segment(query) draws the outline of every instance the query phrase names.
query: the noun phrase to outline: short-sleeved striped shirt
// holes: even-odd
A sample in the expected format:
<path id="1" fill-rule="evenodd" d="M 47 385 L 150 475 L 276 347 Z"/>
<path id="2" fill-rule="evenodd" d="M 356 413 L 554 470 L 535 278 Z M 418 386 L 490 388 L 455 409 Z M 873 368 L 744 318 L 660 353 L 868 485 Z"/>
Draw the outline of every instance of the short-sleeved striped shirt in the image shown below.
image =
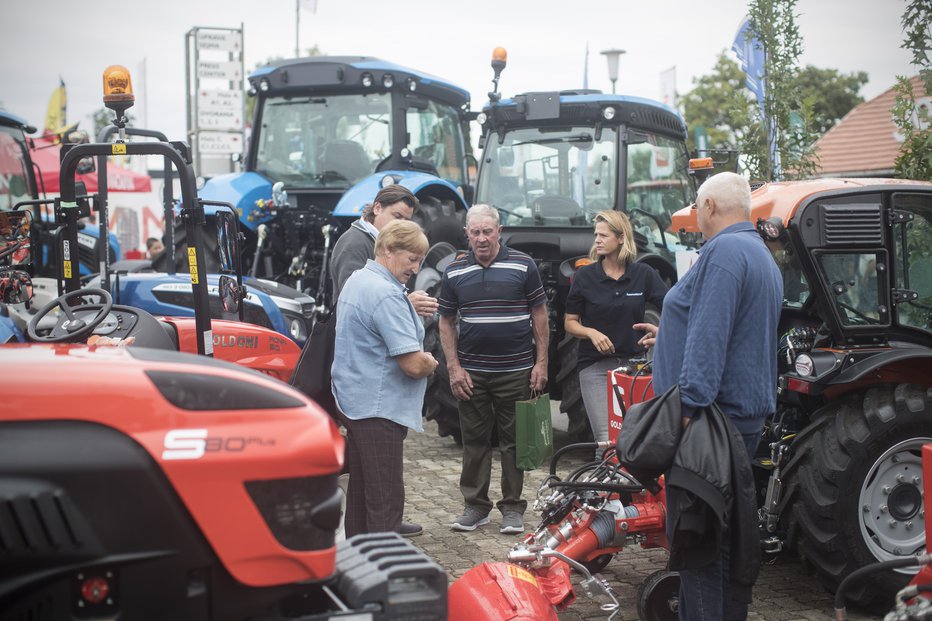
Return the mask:
<path id="1" fill-rule="evenodd" d="M 508 372 L 528 369 L 534 366 L 535 356 L 530 309 L 547 302 L 537 266 L 530 256 L 502 245 L 498 254 L 487 268 L 478 263 L 472 251 L 453 261 L 444 272 L 439 300 L 439 313 L 445 316 L 454 316 L 459 313 L 458 355 L 460 364 L 465 370 L 485 372 Z"/>

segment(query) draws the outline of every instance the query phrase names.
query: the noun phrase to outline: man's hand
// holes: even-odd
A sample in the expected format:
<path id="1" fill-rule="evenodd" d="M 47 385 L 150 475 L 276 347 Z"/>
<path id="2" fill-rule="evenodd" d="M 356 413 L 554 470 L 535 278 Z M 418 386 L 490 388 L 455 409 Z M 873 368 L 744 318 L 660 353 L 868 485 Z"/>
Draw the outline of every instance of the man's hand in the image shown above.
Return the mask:
<path id="1" fill-rule="evenodd" d="M 590 329 L 588 336 L 592 344 L 600 354 L 606 355 L 614 353 L 615 349 L 611 339 L 598 330 Z"/>
<path id="2" fill-rule="evenodd" d="M 545 387 L 548 379 L 547 361 L 538 361 L 531 370 L 530 381 L 530 387 L 532 391 L 542 392 Z"/>
<path id="3" fill-rule="evenodd" d="M 460 401 L 466 401 L 471 400 L 473 385 L 471 378 L 467 371 L 458 365 L 448 365 L 448 370 L 450 378 L 451 393 Z"/>
<path id="4" fill-rule="evenodd" d="M 645 335 L 638 341 L 638 344 L 644 347 L 649 348 L 655 345 L 659 329 L 656 325 L 648 323 L 637 323 L 632 325 L 632 329 L 637 330 L 644 331 Z"/>
<path id="5" fill-rule="evenodd" d="M 419 290 L 410 292 L 407 296 L 418 315 L 424 317 L 429 317 L 435 314 L 439 307 L 437 299 L 428 295 L 425 291 Z"/>

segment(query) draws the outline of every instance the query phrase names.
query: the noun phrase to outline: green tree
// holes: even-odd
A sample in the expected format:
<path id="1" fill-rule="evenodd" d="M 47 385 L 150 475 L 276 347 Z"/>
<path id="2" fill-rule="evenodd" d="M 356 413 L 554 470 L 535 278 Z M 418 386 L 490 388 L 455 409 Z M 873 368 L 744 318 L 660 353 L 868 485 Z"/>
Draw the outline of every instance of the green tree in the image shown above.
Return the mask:
<path id="1" fill-rule="evenodd" d="M 779 167 L 768 149 L 758 162 L 756 171 L 758 178 L 773 180 L 781 177 L 804 178 L 811 176 L 817 167 L 813 146 L 818 135 L 813 126 L 813 102 L 804 100 L 795 85 L 799 71 L 797 63 L 802 50 L 802 39 L 795 21 L 796 0 L 749 0 L 749 16 L 752 28 L 765 52 L 764 78 L 766 82 L 766 93 L 763 108 L 773 138 L 775 149 L 781 160 Z M 797 114 L 798 122 L 794 121 L 793 111 Z"/>
<path id="2" fill-rule="evenodd" d="M 750 93 L 745 89 L 745 75 L 738 64 L 732 60 L 722 51 L 711 73 L 693 80 L 694 88 L 679 100 L 689 129 L 689 141 L 695 145 L 694 126 L 703 126 L 708 134 L 710 149 L 733 149 L 747 132 L 746 121 L 749 109 L 752 104 Z"/>
<path id="3" fill-rule="evenodd" d="M 860 89 L 868 82 L 868 74 L 862 71 L 844 75 L 833 69 L 823 69 L 809 65 L 799 71 L 794 82 L 794 88 L 802 101 L 810 101 L 812 105 L 812 130 L 821 135 L 828 131 L 853 108 L 865 100 L 859 95 Z"/>
<path id="4" fill-rule="evenodd" d="M 895 87 L 896 95 L 893 110 L 893 120 L 903 138 L 903 143 L 895 162 L 896 175 L 903 178 L 932 181 L 932 132 L 929 108 L 917 106 L 911 82 L 905 76 L 898 76 Z M 901 21 L 906 39 L 901 47 L 912 52 L 912 63 L 919 68 L 926 95 L 932 94 L 932 71 L 928 55 L 932 42 L 932 9 L 927 0 L 913 0 L 908 3 Z"/>

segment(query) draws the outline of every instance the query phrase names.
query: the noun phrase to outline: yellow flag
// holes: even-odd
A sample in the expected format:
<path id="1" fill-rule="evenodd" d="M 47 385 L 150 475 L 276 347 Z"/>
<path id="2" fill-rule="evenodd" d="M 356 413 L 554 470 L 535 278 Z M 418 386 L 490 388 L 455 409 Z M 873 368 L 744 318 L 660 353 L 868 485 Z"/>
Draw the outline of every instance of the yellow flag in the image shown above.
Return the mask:
<path id="1" fill-rule="evenodd" d="M 66 89 L 64 81 L 60 77 L 60 86 L 53 90 L 52 94 L 49 101 L 45 124 L 45 132 L 49 134 L 56 134 L 61 132 L 66 124 L 66 114 L 67 104 Z"/>

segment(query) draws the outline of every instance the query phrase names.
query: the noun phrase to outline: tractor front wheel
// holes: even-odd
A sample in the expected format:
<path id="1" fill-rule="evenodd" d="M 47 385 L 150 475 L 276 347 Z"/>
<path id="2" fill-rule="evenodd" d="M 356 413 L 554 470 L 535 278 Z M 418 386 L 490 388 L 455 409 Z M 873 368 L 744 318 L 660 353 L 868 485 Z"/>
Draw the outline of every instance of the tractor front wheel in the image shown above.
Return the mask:
<path id="1" fill-rule="evenodd" d="M 783 515 L 788 517 L 788 542 L 818 573 L 826 587 L 834 591 L 845 577 L 857 569 L 876 562 L 909 557 L 925 550 L 924 506 L 921 447 L 932 441 L 932 391 L 915 385 L 877 386 L 836 399 L 814 415 L 812 425 L 799 434 L 784 475 L 788 490 L 782 502 Z M 848 593 L 850 602 L 863 606 L 879 603 L 888 604 L 897 590 L 906 584 L 916 568 L 888 570 L 856 585 Z"/>

